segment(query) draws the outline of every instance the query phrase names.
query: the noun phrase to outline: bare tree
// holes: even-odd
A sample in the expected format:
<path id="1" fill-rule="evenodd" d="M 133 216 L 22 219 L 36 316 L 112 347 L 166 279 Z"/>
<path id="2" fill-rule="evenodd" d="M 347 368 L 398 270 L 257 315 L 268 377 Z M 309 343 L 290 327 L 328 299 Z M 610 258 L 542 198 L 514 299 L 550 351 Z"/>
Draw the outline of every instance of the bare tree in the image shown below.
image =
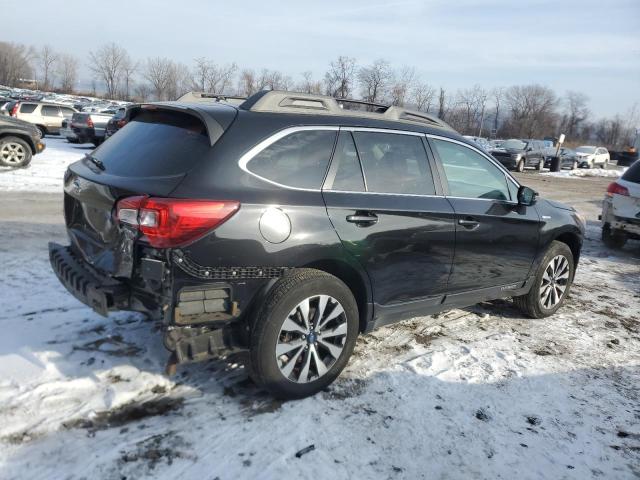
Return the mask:
<path id="1" fill-rule="evenodd" d="M 570 138 L 577 136 L 580 126 L 589 117 L 589 111 L 587 107 L 588 97 L 582 93 L 574 91 L 568 91 L 564 100 L 566 110 L 562 122 L 562 131 Z"/>
<path id="2" fill-rule="evenodd" d="M 482 127 L 488 94 L 482 87 L 476 85 L 469 89 L 459 90 L 456 97 L 456 107 L 458 119 L 460 123 L 459 127 L 464 134 L 479 135 L 481 134 Z"/>
<path id="3" fill-rule="evenodd" d="M 495 87 L 491 93 L 494 105 L 494 113 L 493 130 L 497 133 L 500 123 L 501 104 L 504 98 L 504 87 Z"/>
<path id="4" fill-rule="evenodd" d="M 123 59 L 121 66 L 122 78 L 122 89 L 123 87 L 122 95 L 123 99 L 129 101 L 131 96 L 131 89 L 134 82 L 134 75 L 138 68 L 139 67 L 138 62 L 134 62 L 127 53 Z"/>
<path id="5" fill-rule="evenodd" d="M 75 56 L 68 54 L 63 54 L 59 56 L 58 65 L 58 69 L 57 71 L 60 78 L 60 89 L 65 93 L 72 93 L 77 82 L 78 72 L 78 61 Z"/>
<path id="6" fill-rule="evenodd" d="M 51 46 L 45 44 L 39 51 L 37 57 L 37 66 L 41 80 L 41 89 L 46 90 L 50 90 L 52 87 L 54 82 L 55 64 L 58 59 L 58 55 Z"/>
<path id="7" fill-rule="evenodd" d="M 383 59 L 378 59 L 369 66 L 362 67 L 358 73 L 358 78 L 360 85 L 362 99 L 368 102 L 376 103 L 384 100 L 390 87 L 390 83 L 393 77 L 393 73 L 388 62 Z"/>
<path id="8" fill-rule="evenodd" d="M 356 62 L 354 58 L 343 56 L 339 56 L 336 60 L 330 63 L 329 69 L 325 74 L 326 93 L 337 98 L 348 98 L 352 94 L 354 86 L 356 70 Z"/>
<path id="9" fill-rule="evenodd" d="M 394 77 L 390 92 L 391 105 L 404 106 L 408 101 L 416 80 L 416 73 L 414 68 L 410 67 L 403 67 L 400 72 L 394 75 Z"/>
<path id="10" fill-rule="evenodd" d="M 297 89 L 303 93 L 318 94 L 322 94 L 322 82 L 313 78 L 313 73 L 310 71 L 306 71 L 302 73 L 302 81 L 298 84 Z"/>
<path id="11" fill-rule="evenodd" d="M 417 110 L 427 112 L 427 114 L 430 110 L 435 96 L 435 88 L 428 84 L 424 83 L 417 83 L 412 90 L 410 102 Z"/>
<path id="12" fill-rule="evenodd" d="M 114 43 L 111 43 L 101 46 L 97 51 L 89 53 L 89 67 L 96 77 L 104 82 L 108 98 L 115 98 L 121 80 L 123 63 L 128 56 L 126 50 Z"/>
<path id="13" fill-rule="evenodd" d="M 445 120 L 446 110 L 446 92 L 444 88 L 440 87 L 439 91 L 438 102 L 438 118 Z"/>
<path id="14" fill-rule="evenodd" d="M 523 86 L 512 86 L 505 92 L 505 99 L 510 111 L 510 115 L 503 127 L 505 134 L 520 138 L 533 138 L 542 137 L 555 131 L 556 109 L 558 102 L 556 95 L 550 88 L 539 85 L 525 85 Z"/>
<path id="15" fill-rule="evenodd" d="M 206 81 L 205 83 L 206 91 L 212 93 L 217 94 L 228 93 L 233 83 L 234 78 L 238 69 L 237 65 L 233 63 L 225 65 L 217 65 L 213 63 L 209 63 L 206 75 Z"/>
<path id="16" fill-rule="evenodd" d="M 250 96 L 257 92 L 258 90 L 256 75 L 254 71 L 250 69 L 245 69 L 241 71 L 240 76 L 238 83 L 238 94 L 244 96 Z"/>
<path id="17" fill-rule="evenodd" d="M 24 45 L 5 42 L 0 42 L 0 84 L 10 86 L 18 86 L 22 78 L 23 79 L 29 78 L 34 74 L 30 63 L 35 56 L 33 49 Z"/>
<path id="18" fill-rule="evenodd" d="M 209 72 L 211 67 L 211 61 L 203 57 L 199 57 L 195 59 L 195 65 L 193 71 L 193 81 L 195 89 L 204 92 L 206 89 L 207 80 L 209 76 Z"/>
<path id="19" fill-rule="evenodd" d="M 285 75 L 281 72 L 276 70 L 263 69 L 257 79 L 256 84 L 259 90 L 267 89 L 272 90 L 288 90 L 293 84 L 291 77 Z"/>
<path id="20" fill-rule="evenodd" d="M 157 100 L 168 100 L 169 98 L 170 83 L 173 81 L 174 70 L 173 62 L 169 59 L 158 57 L 147 59 L 143 75 L 150 84 L 152 92 Z"/>
<path id="21" fill-rule="evenodd" d="M 149 85 L 145 83 L 138 83 L 135 88 L 135 96 L 137 101 L 145 102 L 146 101 L 151 97 L 151 93 Z"/>

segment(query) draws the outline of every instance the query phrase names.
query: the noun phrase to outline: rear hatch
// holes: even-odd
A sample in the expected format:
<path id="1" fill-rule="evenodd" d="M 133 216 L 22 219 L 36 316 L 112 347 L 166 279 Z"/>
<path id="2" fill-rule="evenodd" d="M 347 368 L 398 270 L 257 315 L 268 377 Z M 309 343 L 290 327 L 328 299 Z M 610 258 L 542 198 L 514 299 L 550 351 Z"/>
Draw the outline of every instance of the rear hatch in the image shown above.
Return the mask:
<path id="1" fill-rule="evenodd" d="M 614 215 L 621 217 L 635 223 L 640 224 L 640 161 L 637 161 L 628 169 L 616 183 L 622 186 L 625 190 L 623 190 L 624 194 L 617 194 L 613 195 L 613 201 Z"/>
<path id="2" fill-rule="evenodd" d="M 137 107 L 129 122 L 115 137 L 111 138 L 83 159 L 71 165 L 65 176 L 64 186 L 65 198 L 64 203 L 66 224 L 73 248 L 90 264 L 101 271 L 116 277 L 130 277 L 134 259 L 134 243 L 138 236 L 137 231 L 117 222 L 114 214 L 117 201 L 128 196 L 141 195 L 157 197 L 168 197 L 190 170 L 211 155 L 211 148 L 233 121 L 237 111 L 229 107 L 209 108 L 205 109 L 153 104 Z"/>

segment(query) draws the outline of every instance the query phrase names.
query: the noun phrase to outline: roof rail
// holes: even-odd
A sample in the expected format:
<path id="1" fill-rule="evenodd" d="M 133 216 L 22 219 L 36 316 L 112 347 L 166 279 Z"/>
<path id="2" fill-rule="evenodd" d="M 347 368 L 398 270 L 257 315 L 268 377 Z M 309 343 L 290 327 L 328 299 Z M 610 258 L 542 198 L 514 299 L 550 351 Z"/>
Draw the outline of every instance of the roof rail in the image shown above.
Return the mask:
<path id="1" fill-rule="evenodd" d="M 191 91 L 184 94 L 177 99 L 177 101 L 186 102 L 212 102 L 210 101 L 229 103 L 233 105 L 241 105 L 248 97 L 236 96 L 195 91 Z"/>
<path id="2" fill-rule="evenodd" d="M 430 126 L 455 131 L 452 127 L 434 115 L 401 107 L 366 101 L 332 97 L 324 95 L 272 90 L 274 91 L 259 91 L 239 106 L 243 109 L 258 112 L 313 114 L 349 116 L 354 116 L 385 120 L 405 122 Z M 362 105 L 372 107 L 372 110 L 367 111 L 350 109 L 346 105 Z"/>

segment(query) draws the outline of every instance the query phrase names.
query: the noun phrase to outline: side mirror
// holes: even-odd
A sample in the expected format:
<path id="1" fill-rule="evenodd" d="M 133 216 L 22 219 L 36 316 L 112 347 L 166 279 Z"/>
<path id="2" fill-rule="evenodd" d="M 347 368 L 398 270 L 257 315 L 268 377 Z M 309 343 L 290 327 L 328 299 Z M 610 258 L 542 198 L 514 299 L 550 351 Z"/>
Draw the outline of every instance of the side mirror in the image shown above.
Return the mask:
<path id="1" fill-rule="evenodd" d="M 533 149 L 534 148 L 530 146 L 528 147 L 527 147 L 526 151 L 532 151 Z"/>
<path id="2" fill-rule="evenodd" d="M 524 186 L 520 186 L 518 192 L 518 204 L 520 205 L 529 206 L 534 205 L 538 197 L 538 193 L 532 189 L 528 187 Z"/>

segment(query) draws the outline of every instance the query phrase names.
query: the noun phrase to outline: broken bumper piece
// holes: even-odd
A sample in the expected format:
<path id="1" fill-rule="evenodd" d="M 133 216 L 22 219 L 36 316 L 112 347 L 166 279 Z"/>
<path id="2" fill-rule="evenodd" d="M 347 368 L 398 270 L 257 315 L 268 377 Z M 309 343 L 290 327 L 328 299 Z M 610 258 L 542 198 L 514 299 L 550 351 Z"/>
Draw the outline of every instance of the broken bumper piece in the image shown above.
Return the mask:
<path id="1" fill-rule="evenodd" d="M 55 243 L 49 243 L 49 255 L 52 268 L 59 280 L 72 295 L 101 315 L 106 316 L 110 310 L 129 310 L 129 290 L 127 286 L 109 277 L 102 276 L 90 270 L 83 261 L 76 256 L 69 246 L 62 246 Z"/>

